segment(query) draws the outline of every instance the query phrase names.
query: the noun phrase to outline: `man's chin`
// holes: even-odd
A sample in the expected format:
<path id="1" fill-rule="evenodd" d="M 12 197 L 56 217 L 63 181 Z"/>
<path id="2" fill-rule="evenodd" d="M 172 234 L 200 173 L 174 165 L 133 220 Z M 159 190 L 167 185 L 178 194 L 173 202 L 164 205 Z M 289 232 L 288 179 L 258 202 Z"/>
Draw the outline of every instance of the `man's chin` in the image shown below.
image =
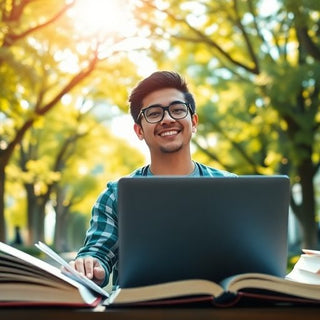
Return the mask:
<path id="1" fill-rule="evenodd" d="M 177 146 L 177 145 L 173 146 L 162 146 L 160 147 L 160 151 L 163 153 L 173 153 L 178 152 L 182 149 L 182 145 Z"/>

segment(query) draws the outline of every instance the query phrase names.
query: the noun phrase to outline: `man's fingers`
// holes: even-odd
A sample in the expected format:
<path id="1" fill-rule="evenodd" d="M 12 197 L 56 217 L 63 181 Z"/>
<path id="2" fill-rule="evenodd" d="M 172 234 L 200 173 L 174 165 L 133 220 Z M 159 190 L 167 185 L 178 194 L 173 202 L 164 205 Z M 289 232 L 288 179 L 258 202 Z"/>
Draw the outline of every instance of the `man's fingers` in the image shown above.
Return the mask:
<path id="1" fill-rule="evenodd" d="M 85 275 L 90 279 L 94 278 L 93 277 L 93 269 L 94 261 L 92 257 L 88 257 L 84 259 L 84 263 Z"/>
<path id="2" fill-rule="evenodd" d="M 92 279 L 98 284 L 103 282 L 105 277 L 105 271 L 98 260 L 98 259 L 91 257 L 86 257 L 82 258 L 77 258 L 76 260 L 69 262 L 69 265 L 79 272 L 86 276 L 87 278 Z"/>
<path id="3" fill-rule="evenodd" d="M 101 269 L 100 271 L 101 268 L 104 273 L 104 271 L 100 264 L 98 260 L 92 257 L 88 256 L 88 257 L 81 258 L 77 258 L 76 260 L 69 262 L 70 266 L 90 279 L 94 278 L 94 268 L 98 268 L 98 274 L 100 277 L 101 273 Z"/>
<path id="4" fill-rule="evenodd" d="M 86 264 L 90 263 L 91 262 L 86 262 L 87 260 L 90 261 L 86 258 L 79 258 L 74 261 L 72 261 L 69 263 L 71 267 L 73 267 L 75 270 L 84 275 L 87 276 L 86 268 Z"/>
<path id="5" fill-rule="evenodd" d="M 98 282 L 102 282 L 104 280 L 105 276 L 105 272 L 104 268 L 99 265 L 99 266 L 94 267 L 93 271 L 94 277 L 97 281 Z"/>

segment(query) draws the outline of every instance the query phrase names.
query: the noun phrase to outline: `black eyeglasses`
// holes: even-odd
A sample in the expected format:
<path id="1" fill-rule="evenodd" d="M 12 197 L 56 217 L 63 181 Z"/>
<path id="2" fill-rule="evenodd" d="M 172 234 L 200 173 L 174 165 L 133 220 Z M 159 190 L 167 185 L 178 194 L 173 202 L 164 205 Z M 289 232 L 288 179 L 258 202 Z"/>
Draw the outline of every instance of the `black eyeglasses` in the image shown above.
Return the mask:
<path id="1" fill-rule="evenodd" d="M 189 104 L 179 101 L 173 101 L 167 106 L 156 105 L 152 105 L 148 107 L 141 110 L 137 118 L 138 122 L 142 114 L 147 122 L 152 124 L 160 122 L 163 120 L 165 112 L 166 110 L 169 114 L 172 119 L 176 120 L 180 120 L 185 118 L 188 114 L 188 110 L 190 109 Z"/>

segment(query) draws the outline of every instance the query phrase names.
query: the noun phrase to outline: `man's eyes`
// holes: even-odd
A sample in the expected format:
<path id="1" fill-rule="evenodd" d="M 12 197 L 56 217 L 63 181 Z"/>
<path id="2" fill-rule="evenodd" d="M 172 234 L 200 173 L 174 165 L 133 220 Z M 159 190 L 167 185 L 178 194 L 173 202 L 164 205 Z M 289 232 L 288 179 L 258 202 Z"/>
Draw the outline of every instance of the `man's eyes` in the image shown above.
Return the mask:
<path id="1" fill-rule="evenodd" d="M 169 110 L 173 113 L 184 113 L 186 109 L 184 105 L 172 105 L 171 109 Z"/>
<path id="2" fill-rule="evenodd" d="M 153 110 L 149 111 L 147 115 L 149 116 L 147 117 L 156 117 L 162 114 L 162 110 Z"/>
<path id="3" fill-rule="evenodd" d="M 175 108 L 171 110 L 171 112 L 176 113 L 186 112 L 185 111 L 185 109 L 183 108 Z"/>

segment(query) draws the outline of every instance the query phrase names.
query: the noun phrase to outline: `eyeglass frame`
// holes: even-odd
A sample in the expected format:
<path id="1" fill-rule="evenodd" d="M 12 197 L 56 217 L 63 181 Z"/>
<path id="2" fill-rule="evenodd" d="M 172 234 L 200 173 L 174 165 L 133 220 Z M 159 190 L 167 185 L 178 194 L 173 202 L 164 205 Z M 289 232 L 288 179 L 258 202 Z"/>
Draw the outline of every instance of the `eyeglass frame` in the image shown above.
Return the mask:
<path id="1" fill-rule="evenodd" d="M 140 122 L 140 117 L 143 116 L 146 121 L 151 124 L 155 124 L 160 122 L 163 120 L 165 113 L 165 111 L 167 111 L 170 117 L 175 120 L 181 120 L 186 118 L 188 114 L 188 110 L 192 116 L 194 113 L 192 109 L 191 108 L 189 103 L 177 100 L 176 101 L 172 101 L 169 105 L 165 106 L 158 104 L 151 105 L 145 108 L 141 109 L 139 113 L 137 118 L 137 122 Z M 147 110 L 154 107 L 158 107 L 161 108 L 163 112 L 162 115 L 161 119 L 155 122 L 150 122 L 145 115 L 146 110 Z M 185 116 L 181 118 L 175 118 L 175 117 L 171 115 L 170 110 L 169 111 L 170 106 L 171 106 L 175 104 L 182 104 L 186 106 L 187 107 L 187 111 Z"/>

